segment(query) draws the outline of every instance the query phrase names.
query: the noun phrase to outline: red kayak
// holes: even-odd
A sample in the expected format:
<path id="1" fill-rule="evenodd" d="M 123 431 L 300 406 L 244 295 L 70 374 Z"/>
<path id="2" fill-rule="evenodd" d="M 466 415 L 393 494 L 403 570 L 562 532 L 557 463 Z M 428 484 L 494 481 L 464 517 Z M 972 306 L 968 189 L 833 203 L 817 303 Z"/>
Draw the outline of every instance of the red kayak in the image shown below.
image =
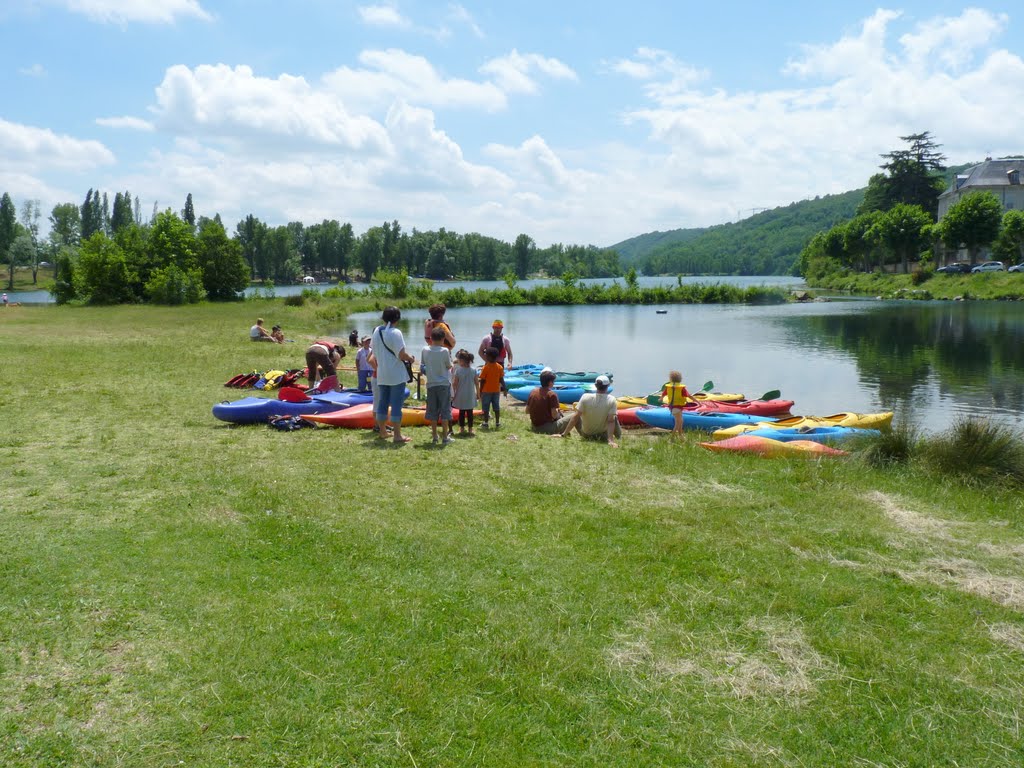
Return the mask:
<path id="1" fill-rule="evenodd" d="M 757 400 L 730 402 L 706 401 L 685 406 L 684 410 L 690 410 L 700 413 L 736 413 L 759 416 L 787 416 L 795 402 L 790 400 L 775 399 L 773 400 Z"/>
<path id="2" fill-rule="evenodd" d="M 617 412 L 618 419 L 620 426 L 627 427 L 642 427 L 647 426 L 636 416 L 637 412 L 646 406 L 638 406 L 640 407 L 623 408 L 619 408 Z"/>

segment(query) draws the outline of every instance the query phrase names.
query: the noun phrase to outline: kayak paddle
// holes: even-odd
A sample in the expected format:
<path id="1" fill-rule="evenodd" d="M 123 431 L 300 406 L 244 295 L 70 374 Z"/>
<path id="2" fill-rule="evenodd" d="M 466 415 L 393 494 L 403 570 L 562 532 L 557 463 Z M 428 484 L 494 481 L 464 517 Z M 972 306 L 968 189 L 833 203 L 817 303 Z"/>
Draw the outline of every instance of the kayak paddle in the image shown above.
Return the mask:
<path id="1" fill-rule="evenodd" d="M 762 401 L 773 400 L 779 398 L 781 393 L 779 389 L 775 389 L 764 393 L 757 399 Z"/>

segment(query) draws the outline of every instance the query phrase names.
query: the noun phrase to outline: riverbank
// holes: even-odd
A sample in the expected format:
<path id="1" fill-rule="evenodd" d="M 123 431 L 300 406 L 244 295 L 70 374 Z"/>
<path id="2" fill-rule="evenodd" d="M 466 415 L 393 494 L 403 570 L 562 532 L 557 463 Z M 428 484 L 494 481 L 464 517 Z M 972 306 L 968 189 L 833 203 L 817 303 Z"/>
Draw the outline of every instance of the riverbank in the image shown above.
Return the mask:
<path id="1" fill-rule="evenodd" d="M 876 296 L 889 299 L 946 300 L 1000 300 L 1019 301 L 1024 300 L 1024 273 L 992 272 L 976 274 L 945 274 L 929 272 L 914 274 L 885 274 L 873 272 L 836 274 L 808 281 L 808 285 L 817 291 L 833 291 L 862 296 Z"/>
<path id="2" fill-rule="evenodd" d="M 678 445 L 662 435 L 625 435 L 621 449 L 531 434 L 520 409 L 507 407 L 501 429 L 436 450 L 422 429 L 405 448 L 381 444 L 364 432 L 229 427 L 211 418 L 212 403 L 241 394 L 221 385 L 234 372 L 299 365 L 304 342 L 325 331 L 324 305 L 257 301 L 192 307 L 20 308 L 0 321 L 6 371 L 35 371 L 41 347 L 63 338 L 59 369 L 21 384 L 6 375 L 0 534 L 6 552 L 0 616 L 0 749 L 7 765 L 188 764 L 648 765 L 653 764 L 1015 764 L 1022 757 L 1017 719 L 1023 689 L 1024 502 L 1017 490 L 968 486 L 915 468 L 874 469 L 857 462 L 770 461 L 710 454 L 690 434 Z M 286 326 L 294 345 L 250 344 L 244 337 L 254 311 Z"/>

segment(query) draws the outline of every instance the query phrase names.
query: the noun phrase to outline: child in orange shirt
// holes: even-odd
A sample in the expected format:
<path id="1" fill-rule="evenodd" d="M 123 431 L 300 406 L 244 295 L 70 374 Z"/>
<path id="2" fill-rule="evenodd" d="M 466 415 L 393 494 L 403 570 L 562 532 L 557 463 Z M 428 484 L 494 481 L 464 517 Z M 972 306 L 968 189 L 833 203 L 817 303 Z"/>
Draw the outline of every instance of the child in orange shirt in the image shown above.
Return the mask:
<path id="1" fill-rule="evenodd" d="M 485 363 L 480 373 L 479 379 L 480 393 L 483 415 L 483 427 L 489 427 L 489 412 L 492 405 L 494 410 L 495 428 L 500 428 L 500 406 L 501 384 L 503 377 L 504 369 L 497 361 L 499 350 L 493 346 L 484 350 Z"/>

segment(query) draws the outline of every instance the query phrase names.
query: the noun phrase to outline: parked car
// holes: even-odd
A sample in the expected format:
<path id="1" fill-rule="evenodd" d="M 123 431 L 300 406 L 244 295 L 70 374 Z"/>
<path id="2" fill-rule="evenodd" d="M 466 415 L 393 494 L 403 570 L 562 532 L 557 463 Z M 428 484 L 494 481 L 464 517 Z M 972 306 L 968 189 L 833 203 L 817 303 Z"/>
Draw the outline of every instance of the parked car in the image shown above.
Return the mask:
<path id="1" fill-rule="evenodd" d="M 1004 267 L 1003 263 L 999 261 L 988 261 L 977 265 L 970 271 L 973 273 L 996 271 L 1003 271 Z"/>
<path id="2" fill-rule="evenodd" d="M 1006 271 L 1013 272 L 1024 273 L 1024 262 L 1011 267 Z"/>
<path id="3" fill-rule="evenodd" d="M 939 268 L 935 270 L 937 273 L 954 274 L 965 274 L 971 272 L 972 266 L 966 262 L 955 262 Z"/>

